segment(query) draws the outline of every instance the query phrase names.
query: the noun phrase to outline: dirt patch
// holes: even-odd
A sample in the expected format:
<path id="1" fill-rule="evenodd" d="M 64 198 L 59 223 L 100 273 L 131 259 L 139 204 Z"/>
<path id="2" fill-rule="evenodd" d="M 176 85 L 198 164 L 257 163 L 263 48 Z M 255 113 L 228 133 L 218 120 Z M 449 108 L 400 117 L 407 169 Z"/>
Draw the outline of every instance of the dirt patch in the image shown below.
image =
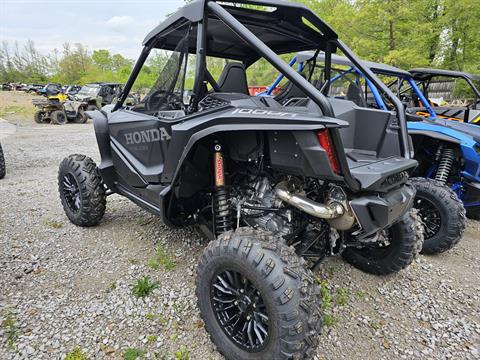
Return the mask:
<path id="1" fill-rule="evenodd" d="M 0 91 L 0 117 L 9 121 L 17 125 L 23 125 L 33 123 L 33 116 L 35 112 L 35 108 L 32 103 L 32 99 L 37 98 L 42 98 L 42 97 L 35 95 L 17 91 Z"/>

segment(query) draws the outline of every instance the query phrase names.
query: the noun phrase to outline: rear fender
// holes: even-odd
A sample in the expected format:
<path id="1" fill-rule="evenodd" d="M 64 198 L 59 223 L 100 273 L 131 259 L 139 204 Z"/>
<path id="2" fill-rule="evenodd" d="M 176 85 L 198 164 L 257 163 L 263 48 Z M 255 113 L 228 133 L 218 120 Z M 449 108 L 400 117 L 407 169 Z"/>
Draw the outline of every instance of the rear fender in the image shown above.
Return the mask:
<path id="1" fill-rule="evenodd" d="M 162 175 L 162 182 L 167 183 L 173 183 L 177 178 L 185 160 L 195 144 L 208 136 L 229 132 L 252 131 L 263 131 L 267 132 L 282 131 L 305 132 L 330 127 L 334 128 L 347 127 L 348 123 L 344 121 L 327 117 L 313 116 L 306 114 L 297 114 L 299 117 L 288 118 L 268 117 L 268 114 L 256 114 L 248 113 L 247 116 L 240 116 L 243 114 L 235 113 L 236 108 L 233 113 L 228 112 L 214 115 L 213 117 L 208 115 L 182 122 L 172 126 L 172 140 L 169 147 L 163 174 Z"/>
<path id="2" fill-rule="evenodd" d="M 101 162 L 98 167 L 102 176 L 104 182 L 110 190 L 115 191 L 115 183 L 114 185 L 115 172 L 113 166 L 109 131 L 108 126 L 108 116 L 104 111 L 98 110 L 86 112 L 86 115 L 93 120 L 94 129 L 101 158 Z"/>
<path id="3" fill-rule="evenodd" d="M 471 136 L 453 129 L 434 124 L 422 123 L 408 123 L 408 131 L 410 136 L 414 137 L 415 135 L 427 137 L 454 144 L 459 147 L 463 159 L 465 163 L 464 171 L 461 174 L 472 181 L 480 182 L 480 157 L 479 146 L 475 140 Z"/>

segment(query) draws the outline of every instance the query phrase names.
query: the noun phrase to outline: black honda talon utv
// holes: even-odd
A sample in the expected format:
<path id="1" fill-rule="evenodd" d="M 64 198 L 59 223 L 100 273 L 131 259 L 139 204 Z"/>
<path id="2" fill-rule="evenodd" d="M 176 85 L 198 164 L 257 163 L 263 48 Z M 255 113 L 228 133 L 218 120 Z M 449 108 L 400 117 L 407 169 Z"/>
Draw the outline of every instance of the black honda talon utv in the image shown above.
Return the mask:
<path id="1" fill-rule="evenodd" d="M 312 358 L 318 343 L 317 335 L 321 326 L 321 308 L 318 285 L 312 272 L 326 255 L 341 254 L 354 266 L 372 274 L 390 274 L 407 267 L 421 249 L 422 237 L 415 234 L 421 227 L 411 209 L 415 191 L 406 181 L 417 164 L 410 156 L 404 112 L 380 113 L 353 107 L 348 121 L 337 119 L 327 98 L 278 56 L 304 50 L 326 51 L 330 54 L 340 48 L 380 87 L 385 87 L 370 70 L 364 69 L 348 48 L 337 38 L 337 34 L 305 6 L 282 1 L 236 1 L 228 5 L 211 0 L 197 0 L 182 8 L 148 34 L 141 54 L 118 102 L 91 113 L 102 161 L 98 167 L 85 155 L 71 155 L 61 162 L 58 179 L 61 200 L 68 218 L 80 227 L 99 224 L 105 211 L 107 194 L 118 193 L 159 217 L 168 225 L 175 227 L 197 225 L 211 241 L 201 257 L 197 271 L 198 306 L 206 328 L 219 351 L 230 359 L 269 359 Z M 273 99 L 248 96 L 246 69 L 258 61 L 268 62 L 302 90 L 303 102 L 294 106 L 283 106 Z M 133 106 L 124 105 L 141 72 L 158 51 L 171 53 L 151 89 L 139 103 Z M 208 65 L 211 58 L 224 59 L 225 67 L 219 76 L 212 75 Z M 185 91 L 185 84 L 193 84 L 192 92 Z M 395 99 L 398 110 L 403 105 Z"/>

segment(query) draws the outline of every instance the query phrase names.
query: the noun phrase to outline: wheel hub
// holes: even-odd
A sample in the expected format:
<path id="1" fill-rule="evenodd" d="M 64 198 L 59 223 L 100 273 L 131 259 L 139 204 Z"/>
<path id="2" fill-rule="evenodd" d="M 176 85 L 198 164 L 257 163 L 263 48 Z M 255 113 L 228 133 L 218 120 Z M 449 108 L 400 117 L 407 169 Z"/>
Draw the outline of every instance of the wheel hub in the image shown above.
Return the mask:
<path id="1" fill-rule="evenodd" d="M 217 321 L 229 339 L 242 349 L 251 352 L 257 352 L 263 349 L 268 342 L 269 336 L 269 318 L 264 301 L 259 292 L 249 279 L 238 272 L 231 270 L 227 270 L 219 273 L 214 277 L 211 287 L 211 302 Z"/>
<path id="2" fill-rule="evenodd" d="M 243 313 L 248 311 L 251 307 L 251 301 L 248 297 L 244 296 L 237 301 L 237 303 L 238 309 Z"/>
<path id="3" fill-rule="evenodd" d="M 64 196 L 67 204 L 70 209 L 75 212 L 79 210 L 81 201 L 80 194 L 80 190 L 77 182 L 72 174 L 69 173 L 64 175 L 62 183 L 63 187 Z"/>
<path id="4" fill-rule="evenodd" d="M 429 239 L 436 235 L 439 231 L 441 227 L 441 215 L 436 206 L 432 202 L 427 199 L 417 196 L 415 199 L 415 207 L 418 211 L 420 217 L 424 228 L 424 235 L 425 239 Z"/>

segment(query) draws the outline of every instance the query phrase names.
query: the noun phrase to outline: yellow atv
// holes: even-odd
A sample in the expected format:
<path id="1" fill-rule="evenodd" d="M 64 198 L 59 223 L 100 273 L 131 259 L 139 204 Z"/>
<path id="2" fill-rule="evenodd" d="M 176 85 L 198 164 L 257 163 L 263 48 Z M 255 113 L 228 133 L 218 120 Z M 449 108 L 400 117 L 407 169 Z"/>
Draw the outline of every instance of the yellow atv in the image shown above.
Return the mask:
<path id="1" fill-rule="evenodd" d="M 64 103 L 68 98 L 67 94 L 59 93 L 57 94 L 48 96 L 47 99 L 33 99 L 32 101 L 33 105 L 39 109 L 35 112 L 34 117 L 35 122 L 40 124 L 50 122 L 57 125 L 62 125 L 66 123 L 67 119 L 64 109 Z"/>

